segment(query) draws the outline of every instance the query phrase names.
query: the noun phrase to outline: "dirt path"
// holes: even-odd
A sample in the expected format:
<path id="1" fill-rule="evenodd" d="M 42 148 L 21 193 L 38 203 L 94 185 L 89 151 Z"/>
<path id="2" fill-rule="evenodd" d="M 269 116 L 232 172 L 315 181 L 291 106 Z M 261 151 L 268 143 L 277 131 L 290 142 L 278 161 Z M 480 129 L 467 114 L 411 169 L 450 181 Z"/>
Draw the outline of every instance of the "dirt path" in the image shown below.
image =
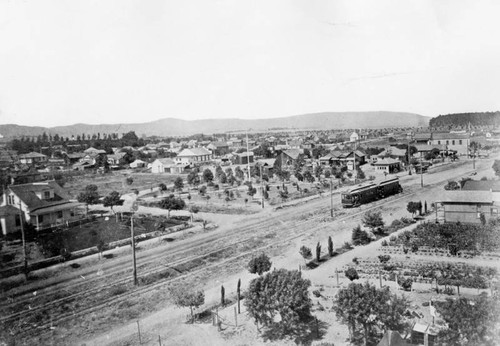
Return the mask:
<path id="1" fill-rule="evenodd" d="M 167 340 L 162 344 L 201 345 L 226 345 L 227 341 L 217 332 L 212 328 L 205 326 L 187 326 L 183 323 L 186 312 L 181 313 L 177 308 L 166 308 L 145 318 L 141 322 L 145 335 L 150 335 L 150 340 L 144 344 L 149 345 L 157 345 L 157 335 L 161 335 L 162 340 Z M 327 236 L 331 235 L 336 246 L 350 239 L 350 231 L 360 220 L 350 217 L 341 217 L 333 221 L 327 217 L 328 222 L 318 221 L 313 229 L 306 230 L 306 236 L 289 245 L 287 251 L 273 258 L 273 267 L 290 269 L 299 267 L 303 262 L 298 253 L 298 249 L 301 243 L 313 248 L 319 239 L 325 248 Z M 441 189 L 447 179 L 454 179 L 468 175 L 473 171 L 471 166 L 466 163 L 460 163 L 451 171 L 443 171 L 424 175 L 424 188 L 420 189 L 420 176 L 400 175 L 405 188 L 411 190 L 413 194 L 402 200 L 428 200 L 429 207 L 436 196 L 436 189 Z M 333 272 L 345 265 L 352 262 L 352 258 L 375 256 L 379 254 L 377 249 L 382 239 L 366 246 L 358 247 L 351 251 L 328 261 L 315 270 L 304 271 L 304 276 L 310 279 L 315 286 L 334 286 Z M 206 306 L 217 304 L 219 297 L 220 284 L 224 284 L 227 296 L 234 293 L 237 280 L 241 277 L 242 287 L 246 287 L 253 276 L 244 269 L 224 278 L 216 277 L 206 283 Z M 121 327 L 117 328 L 85 342 L 86 345 L 120 345 L 133 344 L 137 333 L 137 326 L 134 322 Z M 296 216 L 299 220 L 301 215 L 309 218 L 320 208 L 323 213 L 329 209 L 329 196 L 313 199 L 307 203 L 296 207 Z M 406 209 L 406 202 L 394 201 L 395 202 L 381 205 L 377 209 L 383 211 L 384 219 L 388 224 L 394 219 L 409 215 Z M 331 326 L 324 340 L 332 341 L 336 344 L 343 344 L 345 340 L 345 328 L 338 326 L 332 313 L 326 314 L 317 313 L 323 318 L 327 319 Z M 259 345 L 263 343 L 256 333 L 246 333 L 240 331 L 239 335 L 247 335 L 240 338 L 235 336 L 231 344 Z M 484 161 L 476 162 L 476 170 L 479 174 L 486 173 L 491 166 L 491 161 Z M 249 216 L 261 218 L 271 216 L 275 219 L 280 219 L 280 213 L 267 209 L 256 216 Z M 241 225 L 241 218 L 228 217 L 223 228 Z M 368 205 L 360 207 L 357 214 L 362 214 L 372 206 Z M 284 226 L 291 220 L 282 220 Z M 439 184 L 432 188 L 431 184 Z M 338 200 L 334 205 L 338 208 Z M 287 230 L 282 228 L 279 232 Z M 203 338 L 198 337 L 203 334 Z"/>

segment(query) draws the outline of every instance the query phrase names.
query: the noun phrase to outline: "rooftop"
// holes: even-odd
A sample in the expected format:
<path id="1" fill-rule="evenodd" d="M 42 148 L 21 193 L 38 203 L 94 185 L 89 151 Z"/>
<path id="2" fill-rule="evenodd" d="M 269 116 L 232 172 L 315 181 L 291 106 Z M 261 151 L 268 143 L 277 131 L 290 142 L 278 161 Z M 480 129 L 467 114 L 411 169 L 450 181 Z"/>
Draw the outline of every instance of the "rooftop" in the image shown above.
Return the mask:
<path id="1" fill-rule="evenodd" d="M 492 195 L 491 191 L 470 191 L 457 190 L 453 191 L 444 191 L 440 193 L 438 197 L 437 202 L 460 203 L 486 203 L 490 204 L 493 202 Z"/>

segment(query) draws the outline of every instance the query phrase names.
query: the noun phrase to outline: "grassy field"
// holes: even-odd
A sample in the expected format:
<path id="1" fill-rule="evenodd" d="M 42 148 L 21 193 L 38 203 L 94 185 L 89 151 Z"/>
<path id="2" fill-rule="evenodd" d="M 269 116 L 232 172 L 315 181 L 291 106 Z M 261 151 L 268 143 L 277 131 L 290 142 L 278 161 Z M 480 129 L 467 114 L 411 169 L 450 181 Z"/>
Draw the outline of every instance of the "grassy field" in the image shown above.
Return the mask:
<path id="1" fill-rule="evenodd" d="M 41 235 L 38 239 L 39 244 L 45 257 L 51 257 L 59 254 L 60 249 L 64 248 L 71 252 L 96 246 L 101 239 L 105 244 L 130 237 L 130 221 L 128 217 L 121 220 L 117 220 L 111 217 L 106 221 L 103 217 L 95 221 L 71 228 L 71 229 Z M 178 224 L 178 222 L 161 217 L 149 217 L 145 218 L 134 218 L 134 233 L 138 235 L 153 232 L 160 228 L 170 227 Z"/>
<path id="2" fill-rule="evenodd" d="M 104 174 L 96 173 L 90 173 L 83 176 L 69 177 L 64 187 L 67 192 L 75 198 L 78 194 L 84 190 L 87 185 L 92 184 L 97 185 L 99 194 L 103 196 L 107 195 L 112 191 L 117 191 L 121 193 L 126 193 L 131 192 L 132 189 L 144 190 L 157 187 L 161 182 L 167 185 L 173 182 L 178 175 L 168 174 L 156 174 L 135 172 L 131 170 L 124 170 Z M 130 186 L 125 182 L 128 177 L 133 178 L 133 182 Z"/>

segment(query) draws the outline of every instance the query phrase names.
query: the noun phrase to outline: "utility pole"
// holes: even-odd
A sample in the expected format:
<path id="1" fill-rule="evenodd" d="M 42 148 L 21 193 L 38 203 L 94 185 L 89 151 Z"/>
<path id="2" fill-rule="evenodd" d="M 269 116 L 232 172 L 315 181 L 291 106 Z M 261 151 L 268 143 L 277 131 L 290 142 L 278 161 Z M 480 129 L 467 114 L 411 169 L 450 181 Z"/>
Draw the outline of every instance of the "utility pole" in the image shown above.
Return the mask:
<path id="1" fill-rule="evenodd" d="M 330 174 L 330 212 L 332 219 L 333 217 L 333 202 L 332 185 L 332 178 Z"/>
<path id="2" fill-rule="evenodd" d="M 134 214 L 138 209 L 137 200 L 135 200 L 132 205 L 131 210 L 132 211 L 131 218 L 131 242 L 133 258 L 133 279 L 134 285 L 138 285 L 137 276 L 136 262 L 135 243 L 134 228 L 134 224 L 133 220 Z"/>
<path id="3" fill-rule="evenodd" d="M 20 200 L 19 203 L 19 214 L 21 230 L 23 249 L 23 261 L 24 273 L 27 280 L 28 274 L 27 257 L 26 242 L 24 229 L 22 211 L 22 205 Z"/>
<path id="4" fill-rule="evenodd" d="M 264 191 L 262 175 L 262 166 L 260 166 L 260 180 L 261 196 L 261 205 L 264 210 Z"/>
<path id="5" fill-rule="evenodd" d="M 409 173 L 409 175 L 411 175 L 411 171 L 410 158 L 411 154 L 410 149 L 410 145 L 412 138 L 412 134 L 410 131 L 410 138 L 408 140 L 407 158 L 407 162 Z"/>
<path id="6" fill-rule="evenodd" d="M 424 170 L 423 164 L 422 151 L 420 151 L 420 171 L 421 183 L 421 187 L 425 186 L 423 184 L 423 168 Z"/>
<path id="7" fill-rule="evenodd" d="M 357 146 L 356 145 L 357 141 L 355 139 L 354 143 L 353 160 L 354 179 L 355 184 L 357 180 L 357 176 L 356 161 L 356 150 Z"/>
<path id="8" fill-rule="evenodd" d="M 248 179 L 249 183 L 251 181 L 250 170 L 249 153 L 248 135 L 248 132 L 246 132 L 246 139 L 247 155 L 247 167 Z"/>
<path id="9" fill-rule="evenodd" d="M 131 219 L 131 241 L 133 257 L 133 277 L 134 285 L 137 285 L 137 278 L 136 261 L 135 246 L 134 231 L 134 227 L 133 218 L 134 214 L 132 212 Z"/>
<path id="10" fill-rule="evenodd" d="M 473 169 L 475 169 L 475 160 L 476 150 L 476 146 L 475 144 L 471 147 L 473 147 Z"/>

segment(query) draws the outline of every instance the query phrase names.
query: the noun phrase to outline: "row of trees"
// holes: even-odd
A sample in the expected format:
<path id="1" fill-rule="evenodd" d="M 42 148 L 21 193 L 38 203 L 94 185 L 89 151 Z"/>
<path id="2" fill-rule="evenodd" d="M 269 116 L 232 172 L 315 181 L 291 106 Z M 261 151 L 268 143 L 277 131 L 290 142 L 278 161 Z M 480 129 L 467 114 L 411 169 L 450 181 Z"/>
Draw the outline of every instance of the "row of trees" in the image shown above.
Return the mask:
<path id="1" fill-rule="evenodd" d="M 26 153 L 34 151 L 40 152 L 42 148 L 47 148 L 47 154 L 51 155 L 57 151 L 57 150 L 52 147 L 62 145 L 68 152 L 72 152 L 67 146 L 72 145 L 79 144 L 86 147 L 93 147 L 97 149 L 101 149 L 106 150 L 107 153 L 112 153 L 111 147 L 122 147 L 127 146 L 138 147 L 147 144 L 147 141 L 138 137 L 133 130 L 124 134 L 120 137 L 117 133 L 109 134 L 101 134 L 99 133 L 91 135 L 84 133 L 71 140 L 69 137 L 62 137 L 57 134 L 53 135 L 44 133 L 36 138 L 30 137 L 22 137 L 19 139 L 12 140 L 9 144 L 10 148 L 17 151 L 20 154 Z"/>

